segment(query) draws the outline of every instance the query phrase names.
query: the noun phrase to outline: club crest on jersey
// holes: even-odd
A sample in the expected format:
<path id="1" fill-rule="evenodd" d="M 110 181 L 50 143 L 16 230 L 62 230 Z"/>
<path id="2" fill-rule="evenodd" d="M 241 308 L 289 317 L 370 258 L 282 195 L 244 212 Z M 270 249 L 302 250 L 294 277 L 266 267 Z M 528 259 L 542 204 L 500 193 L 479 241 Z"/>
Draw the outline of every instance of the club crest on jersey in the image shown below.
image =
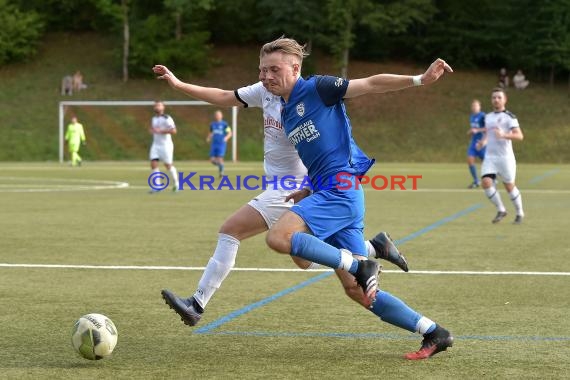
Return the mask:
<path id="1" fill-rule="evenodd" d="M 337 78 L 335 82 L 335 86 L 338 87 L 342 86 L 342 85 L 344 81 L 342 78 Z"/>
<path id="2" fill-rule="evenodd" d="M 297 114 L 301 117 L 303 117 L 305 113 L 305 106 L 303 102 L 297 104 L 296 109 Z"/>

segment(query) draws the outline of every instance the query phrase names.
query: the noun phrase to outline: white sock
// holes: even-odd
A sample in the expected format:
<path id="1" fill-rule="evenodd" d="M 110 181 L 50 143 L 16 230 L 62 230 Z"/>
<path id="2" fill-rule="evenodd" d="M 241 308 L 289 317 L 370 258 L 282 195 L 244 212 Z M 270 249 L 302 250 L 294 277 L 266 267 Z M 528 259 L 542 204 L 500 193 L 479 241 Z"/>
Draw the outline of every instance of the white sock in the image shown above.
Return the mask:
<path id="1" fill-rule="evenodd" d="M 196 291 L 194 297 L 201 307 L 204 309 L 211 298 L 234 266 L 240 241 L 227 234 L 219 233 L 217 246 L 213 255 L 210 259 L 204 272 L 200 280 Z"/>
<path id="2" fill-rule="evenodd" d="M 522 203 L 522 196 L 518 188 L 515 186 L 509 194 L 511 200 L 515 207 L 517 214 L 517 215 L 524 216 L 524 213 Z"/>
<path id="3" fill-rule="evenodd" d="M 368 257 L 371 258 L 375 258 L 376 252 L 375 248 L 372 245 L 369 240 L 366 240 L 365 242 L 366 250 L 367 248 Z"/>
<path id="4" fill-rule="evenodd" d="M 341 255 L 341 260 L 338 269 L 342 269 L 346 271 L 349 271 L 353 264 L 354 260 L 353 256 L 351 252 L 345 249 L 340 249 Z"/>
<path id="5" fill-rule="evenodd" d="M 502 201 L 499 193 L 494 186 L 491 187 L 484 190 L 486 195 L 492 203 L 496 206 L 498 211 L 501 212 L 505 212 L 506 210 Z"/>
<path id="6" fill-rule="evenodd" d="M 305 269 L 308 270 L 312 269 L 316 269 L 320 267 L 321 267 L 321 265 L 317 263 L 311 262 L 309 266 Z"/>
<path id="7" fill-rule="evenodd" d="M 426 317 L 422 316 L 418 322 L 416 326 L 416 331 L 420 334 L 422 335 L 426 333 L 429 329 L 431 327 L 436 323 Z"/>
<path id="8" fill-rule="evenodd" d="M 171 179 L 173 182 L 173 186 L 177 189 L 179 188 L 178 174 L 176 169 L 172 164 L 170 168 Z"/>

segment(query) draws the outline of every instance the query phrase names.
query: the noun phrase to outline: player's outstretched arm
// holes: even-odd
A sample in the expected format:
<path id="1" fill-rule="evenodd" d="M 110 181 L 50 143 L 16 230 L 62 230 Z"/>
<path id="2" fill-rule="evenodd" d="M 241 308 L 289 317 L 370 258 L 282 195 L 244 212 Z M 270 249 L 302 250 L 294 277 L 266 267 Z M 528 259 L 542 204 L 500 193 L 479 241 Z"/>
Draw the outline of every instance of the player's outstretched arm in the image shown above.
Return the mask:
<path id="1" fill-rule="evenodd" d="M 384 93 L 403 89 L 417 85 L 425 85 L 430 84 L 436 81 L 446 72 L 453 72 L 452 68 L 442 59 L 438 59 L 429 66 L 425 73 L 417 77 L 405 75 L 385 74 L 380 74 L 364 78 L 350 80 L 345 96 L 345 98 L 351 98 L 372 93 Z M 414 82 L 414 78 L 416 78 L 417 83 Z"/>
<path id="2" fill-rule="evenodd" d="M 204 87 L 191 84 L 180 81 L 166 66 L 160 65 L 155 65 L 153 68 L 153 72 L 158 75 L 157 79 L 166 80 L 172 88 L 182 92 L 191 97 L 217 105 L 222 106 L 237 106 L 242 105 L 235 96 L 233 91 L 225 90 L 209 87 Z"/>

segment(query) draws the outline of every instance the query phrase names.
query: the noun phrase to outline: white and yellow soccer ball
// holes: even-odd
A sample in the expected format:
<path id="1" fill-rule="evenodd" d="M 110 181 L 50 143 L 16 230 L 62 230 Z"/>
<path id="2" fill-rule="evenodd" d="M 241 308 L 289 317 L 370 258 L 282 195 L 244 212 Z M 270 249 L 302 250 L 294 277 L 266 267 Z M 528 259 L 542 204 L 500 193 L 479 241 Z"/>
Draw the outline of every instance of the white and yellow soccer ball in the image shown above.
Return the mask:
<path id="1" fill-rule="evenodd" d="M 113 351 L 117 343 L 118 336 L 118 332 L 113 322 L 107 317 L 101 314 L 92 313 L 83 316 L 76 321 L 72 331 L 72 344 L 75 350 L 83 357 L 90 360 L 98 360 L 109 356 Z"/>

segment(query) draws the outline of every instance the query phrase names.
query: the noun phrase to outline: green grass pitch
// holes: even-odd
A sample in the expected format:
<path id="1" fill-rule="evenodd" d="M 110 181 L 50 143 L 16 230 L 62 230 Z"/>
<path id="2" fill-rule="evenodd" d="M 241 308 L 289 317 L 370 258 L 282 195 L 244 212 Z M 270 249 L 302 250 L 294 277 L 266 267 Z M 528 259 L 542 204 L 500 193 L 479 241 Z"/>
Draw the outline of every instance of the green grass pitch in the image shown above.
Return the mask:
<path id="1" fill-rule="evenodd" d="M 278 271 L 234 271 L 208 306 L 198 330 L 185 326 L 160 298 L 160 290 L 166 287 L 186 296 L 192 293 L 202 272 L 188 267 L 204 267 L 215 246 L 217 230 L 226 216 L 253 197 L 257 191 L 186 191 L 148 195 L 148 163 L 87 163 L 79 169 L 47 163 L 0 163 L 0 343 L 0 378 L 36 379 L 71 378 L 255 378 L 264 379 L 435 378 L 564 378 L 570 374 L 570 247 L 566 239 L 570 228 L 570 166 L 519 164 L 517 182 L 522 193 L 527 216 L 522 226 L 511 225 L 515 213 L 506 193 L 501 191 L 510 216 L 497 226 L 489 223 L 496 212 L 481 190 L 466 190 L 470 177 L 464 164 L 377 164 L 371 174 L 422 174 L 417 191 L 367 191 L 366 237 L 385 229 L 398 239 L 414 273 L 398 273 L 392 265 L 385 263 L 380 287 L 401 297 L 411 306 L 450 329 L 456 337 L 454 348 L 423 362 L 407 362 L 401 355 L 419 348 L 420 338 L 384 323 L 346 297 L 336 279 L 320 272 Z M 70 336 L 74 321 L 90 311 L 105 314 L 115 322 L 120 336 L 113 357 L 93 363 L 79 357 L 71 347 Z M 236 268 L 294 269 L 291 259 L 268 250 L 261 235 L 241 243 Z M 263 173 L 261 163 L 227 164 L 229 176 Z M 214 167 L 202 162 L 178 162 L 178 171 L 216 175 Z M 140 267 L 131 269 L 45 268 L 34 264 Z M 280 297 L 274 295 L 312 279 L 310 284 Z M 240 312 L 212 327 L 213 323 L 236 311 Z M 556 272 L 560 275 L 540 275 L 521 272 Z M 256 308 L 251 306 L 262 299 L 267 302 Z M 488 272 L 516 272 L 509 274 L 492 274 Z"/>

